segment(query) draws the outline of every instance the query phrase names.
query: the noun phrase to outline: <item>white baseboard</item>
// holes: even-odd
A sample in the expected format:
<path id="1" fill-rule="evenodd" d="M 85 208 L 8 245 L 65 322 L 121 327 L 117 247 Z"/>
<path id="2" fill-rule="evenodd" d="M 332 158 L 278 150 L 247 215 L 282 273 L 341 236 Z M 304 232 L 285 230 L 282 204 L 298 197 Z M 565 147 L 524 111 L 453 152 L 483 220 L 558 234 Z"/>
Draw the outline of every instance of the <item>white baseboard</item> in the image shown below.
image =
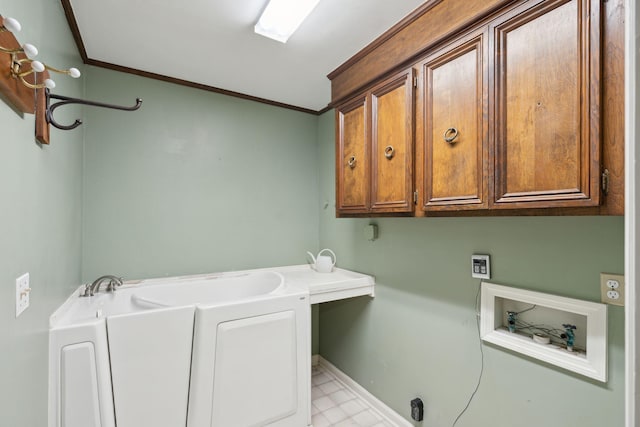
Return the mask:
<path id="1" fill-rule="evenodd" d="M 317 355 L 312 355 L 311 361 L 311 365 L 313 366 L 317 366 L 319 364 L 319 360 L 320 356 L 316 354 Z"/>
<path id="2" fill-rule="evenodd" d="M 348 389 L 357 395 L 363 400 L 367 402 L 374 410 L 378 412 L 380 416 L 393 425 L 399 427 L 413 427 L 413 424 L 409 422 L 369 392 L 363 387 L 322 357 L 322 356 L 316 355 L 312 356 L 312 360 L 317 360 L 317 363 L 323 367 L 332 374 Z"/>

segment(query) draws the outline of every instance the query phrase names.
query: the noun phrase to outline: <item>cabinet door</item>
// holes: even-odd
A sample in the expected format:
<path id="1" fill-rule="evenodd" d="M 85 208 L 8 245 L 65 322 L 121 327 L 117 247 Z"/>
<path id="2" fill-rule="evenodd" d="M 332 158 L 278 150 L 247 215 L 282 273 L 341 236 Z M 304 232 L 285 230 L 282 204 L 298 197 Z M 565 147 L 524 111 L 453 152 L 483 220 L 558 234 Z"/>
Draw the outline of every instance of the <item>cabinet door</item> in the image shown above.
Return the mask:
<path id="1" fill-rule="evenodd" d="M 369 209 L 369 191 L 368 142 L 367 104 L 365 95 L 363 95 L 336 109 L 336 207 L 337 213 L 366 213 Z"/>
<path id="2" fill-rule="evenodd" d="M 413 179 L 414 101 L 413 70 L 409 69 L 387 80 L 374 88 L 371 93 L 371 110 L 372 114 L 371 139 L 372 184 L 371 189 L 371 211 L 380 213 L 393 212 L 413 212 Z"/>
<path id="3" fill-rule="evenodd" d="M 599 47 L 600 27 L 599 0 L 550 0 L 534 2 L 533 6 L 528 2 L 510 12 L 490 27 L 493 37 L 495 98 L 495 195 L 492 208 L 506 208 L 591 206 L 599 204 L 600 133 L 599 116 L 600 80 Z"/>
<path id="4" fill-rule="evenodd" d="M 423 107 L 424 139 L 422 197 L 424 210 L 487 209 L 488 130 L 486 117 L 487 111 L 486 33 L 476 33 L 430 56 L 421 64 L 424 93 L 422 97 Z"/>

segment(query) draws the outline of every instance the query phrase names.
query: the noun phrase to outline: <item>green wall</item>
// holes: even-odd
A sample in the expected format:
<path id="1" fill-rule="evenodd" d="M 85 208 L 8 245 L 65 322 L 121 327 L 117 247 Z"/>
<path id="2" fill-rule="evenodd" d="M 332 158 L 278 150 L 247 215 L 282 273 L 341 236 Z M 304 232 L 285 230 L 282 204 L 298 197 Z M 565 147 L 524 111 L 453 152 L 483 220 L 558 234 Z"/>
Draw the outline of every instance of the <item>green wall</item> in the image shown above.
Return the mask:
<path id="1" fill-rule="evenodd" d="M 622 217 L 528 217 L 336 219 L 334 212 L 334 135 L 333 114 L 327 112 L 319 120 L 320 204 L 325 207 L 320 216 L 320 246 L 332 248 L 337 254 L 339 266 L 374 275 L 376 279 L 376 296 L 323 304 L 320 308 L 320 353 L 399 413 L 409 418 L 409 401 L 419 395 L 425 403 L 425 426 L 440 427 L 451 426 L 458 412 L 462 410 L 475 386 L 480 368 L 479 344 L 474 305 L 479 281 L 470 277 L 470 257 L 474 252 L 491 254 L 492 280 L 499 283 L 599 302 L 599 272 L 624 272 L 624 226 Z M 485 358 L 483 379 L 476 397 L 456 426 L 483 427 L 620 427 L 624 425 L 624 308 L 609 306 L 609 382 L 603 384 L 489 345 L 483 345 Z M 372 242 L 363 237 L 363 228 L 371 222 L 379 226 L 379 239 Z"/>
<path id="2" fill-rule="evenodd" d="M 133 113 L 88 108 L 59 110 L 60 122 L 83 116 L 86 125 L 71 132 L 52 130 L 52 146 L 40 147 L 33 140 L 33 115 L 20 116 L 1 101 L 0 213 L 0 298 L 4 301 L 0 316 L 0 426 L 45 426 L 47 413 L 47 332 L 49 315 L 79 283 L 108 272 L 134 278 L 229 270 L 304 263 L 306 250 L 335 249 L 340 266 L 377 276 L 377 298 L 360 298 L 324 304 L 314 311 L 314 349 L 406 417 L 410 399 L 419 395 L 426 402 L 426 426 L 449 426 L 475 386 L 480 361 L 473 303 L 479 282 L 469 277 L 469 256 L 475 252 L 491 253 L 494 281 L 590 300 L 598 300 L 598 273 L 623 271 L 623 218 L 556 218 L 378 219 L 380 239 L 366 242 L 361 231 L 369 219 L 334 219 L 333 113 L 318 117 L 97 68 L 85 67 L 80 81 L 58 76 L 56 93 L 130 105 L 138 95 L 145 100 L 142 109 Z M 459 426 L 479 427 L 528 426 L 574 427 L 623 426 L 624 399 L 623 308 L 611 307 L 609 314 L 609 382 L 604 385 L 490 346 L 485 346 L 485 371 L 480 391 Z M 59 3 L 42 0 L 0 1 L 0 13 L 20 19 L 24 28 L 19 38 L 37 45 L 45 62 L 64 67 L 81 64 Z M 17 320 L 14 316 L 14 279 L 26 271 L 31 272 L 31 307 Z"/>
<path id="3" fill-rule="evenodd" d="M 93 109 L 87 111 L 86 130 L 84 205 L 85 212 L 83 278 L 89 280 L 106 273 L 136 278 L 233 270 L 305 263 L 305 250 L 317 251 L 319 222 L 316 146 L 317 117 L 307 114 L 93 67 L 87 67 L 87 98 L 133 106 L 135 96 L 145 100 L 139 111 L 128 113 Z"/>
<path id="4" fill-rule="evenodd" d="M 19 115 L 4 102 L 0 101 L 0 264 L 0 377 L 0 425 L 22 427 L 47 426 L 48 358 L 48 317 L 80 283 L 81 237 L 81 208 L 83 133 L 81 129 L 69 132 L 52 129 L 50 146 L 39 146 L 34 139 L 34 115 Z M 0 14 L 18 19 L 24 27 L 17 40 L 35 44 L 40 52 L 38 59 L 57 67 L 83 67 L 65 19 L 60 2 L 39 0 L 0 0 Z M 15 279 L 26 272 L 30 273 L 32 291 L 30 297 L 31 305 L 19 318 L 15 319 Z M 72 96 L 83 96 L 83 81 L 55 75 L 58 86 L 54 92 Z M 74 106 L 58 110 L 60 122 L 72 119 L 82 111 Z"/>

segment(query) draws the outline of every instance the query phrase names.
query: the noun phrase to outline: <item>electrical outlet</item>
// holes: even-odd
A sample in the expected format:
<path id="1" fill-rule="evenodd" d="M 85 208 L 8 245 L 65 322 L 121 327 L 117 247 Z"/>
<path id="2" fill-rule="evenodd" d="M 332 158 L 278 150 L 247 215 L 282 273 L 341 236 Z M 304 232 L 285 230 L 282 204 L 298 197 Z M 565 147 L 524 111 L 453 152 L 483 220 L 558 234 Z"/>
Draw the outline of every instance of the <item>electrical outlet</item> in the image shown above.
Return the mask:
<path id="1" fill-rule="evenodd" d="M 30 283 L 29 272 L 24 274 L 16 279 L 16 318 L 27 308 L 29 307 L 30 301 L 30 297 L 29 299 L 31 289 L 29 285 Z"/>
<path id="2" fill-rule="evenodd" d="M 601 273 L 600 277 L 601 291 L 601 302 L 614 305 L 624 306 L 625 286 L 624 276 L 620 275 L 605 273 Z"/>

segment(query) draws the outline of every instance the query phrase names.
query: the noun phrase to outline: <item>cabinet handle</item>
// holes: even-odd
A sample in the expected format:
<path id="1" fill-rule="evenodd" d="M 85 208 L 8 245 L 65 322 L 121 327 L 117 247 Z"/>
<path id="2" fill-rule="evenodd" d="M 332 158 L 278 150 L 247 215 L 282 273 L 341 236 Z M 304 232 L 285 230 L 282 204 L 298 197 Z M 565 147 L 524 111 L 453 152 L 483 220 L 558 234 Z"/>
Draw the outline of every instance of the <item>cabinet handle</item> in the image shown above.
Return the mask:
<path id="1" fill-rule="evenodd" d="M 355 156 L 351 156 L 348 161 L 348 165 L 351 169 L 355 168 L 356 161 L 356 157 Z"/>
<path id="2" fill-rule="evenodd" d="M 453 145 L 454 141 L 458 135 L 459 133 L 457 129 L 452 127 L 453 128 L 450 128 L 445 131 L 443 136 L 445 141 L 450 144 Z"/>
<path id="3" fill-rule="evenodd" d="M 394 157 L 395 153 L 395 152 L 394 148 L 390 145 L 386 147 L 385 146 L 384 153 L 385 157 L 390 160 Z"/>

